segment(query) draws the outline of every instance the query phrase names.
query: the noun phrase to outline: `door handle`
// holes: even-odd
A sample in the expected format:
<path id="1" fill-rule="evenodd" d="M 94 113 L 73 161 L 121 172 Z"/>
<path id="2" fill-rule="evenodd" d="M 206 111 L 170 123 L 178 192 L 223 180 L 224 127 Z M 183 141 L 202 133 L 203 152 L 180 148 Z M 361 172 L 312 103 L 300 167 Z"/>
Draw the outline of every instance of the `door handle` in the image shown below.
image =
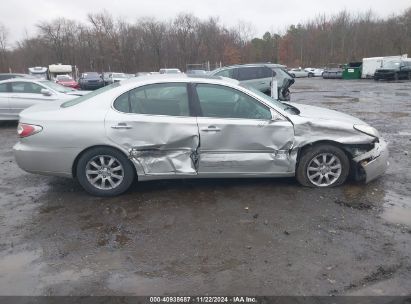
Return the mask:
<path id="1" fill-rule="evenodd" d="M 217 126 L 210 125 L 212 126 L 209 126 L 206 128 L 201 129 L 201 131 L 206 132 L 220 132 L 221 130 L 222 129 L 215 127 Z"/>
<path id="2" fill-rule="evenodd" d="M 131 129 L 133 128 L 125 123 L 119 123 L 116 125 L 111 126 L 111 128 L 116 129 Z"/>

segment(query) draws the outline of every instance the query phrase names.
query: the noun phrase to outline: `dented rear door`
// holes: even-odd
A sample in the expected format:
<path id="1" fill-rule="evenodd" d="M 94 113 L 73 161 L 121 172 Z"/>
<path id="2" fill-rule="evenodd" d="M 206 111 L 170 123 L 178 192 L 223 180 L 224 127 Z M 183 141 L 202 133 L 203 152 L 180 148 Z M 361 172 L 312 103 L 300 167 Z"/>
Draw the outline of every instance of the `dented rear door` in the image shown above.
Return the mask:
<path id="1" fill-rule="evenodd" d="M 106 116 L 105 126 L 108 137 L 128 151 L 131 159 L 141 167 L 146 175 L 196 175 L 196 153 L 199 143 L 198 129 L 195 117 L 191 116 L 188 104 L 187 84 L 183 83 L 161 83 L 136 88 L 119 96 Z"/>
<path id="2" fill-rule="evenodd" d="M 196 84 L 197 97 L 202 113 L 197 119 L 200 136 L 200 146 L 198 150 L 199 162 L 199 175 L 252 175 L 256 176 L 277 175 L 294 172 L 295 166 L 290 154 L 294 138 L 294 132 L 293 125 L 286 119 L 273 120 L 270 109 L 252 97 L 235 89 L 219 85 Z"/>

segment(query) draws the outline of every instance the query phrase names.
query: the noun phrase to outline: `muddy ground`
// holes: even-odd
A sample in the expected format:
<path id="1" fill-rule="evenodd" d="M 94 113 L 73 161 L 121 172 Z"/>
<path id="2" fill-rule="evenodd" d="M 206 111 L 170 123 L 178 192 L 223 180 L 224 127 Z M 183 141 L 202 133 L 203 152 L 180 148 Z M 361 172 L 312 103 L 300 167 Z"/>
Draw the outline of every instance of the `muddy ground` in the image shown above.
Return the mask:
<path id="1" fill-rule="evenodd" d="M 292 101 L 332 108 L 357 116 L 379 129 L 390 145 L 390 168 L 385 176 L 367 185 L 349 183 L 336 189 L 309 189 L 299 186 L 294 179 L 190 180 L 137 183 L 128 194 L 115 198 L 98 198 L 87 195 L 74 180 L 32 175 L 21 171 L 14 162 L 11 149 L 16 140 L 16 123 L 1 123 L 0 129 L 0 295 L 161 295 L 205 294 L 224 295 L 246 294 L 255 295 L 405 295 L 411 292 L 411 157 L 411 82 L 389 82 L 298 79 L 292 90 Z"/>

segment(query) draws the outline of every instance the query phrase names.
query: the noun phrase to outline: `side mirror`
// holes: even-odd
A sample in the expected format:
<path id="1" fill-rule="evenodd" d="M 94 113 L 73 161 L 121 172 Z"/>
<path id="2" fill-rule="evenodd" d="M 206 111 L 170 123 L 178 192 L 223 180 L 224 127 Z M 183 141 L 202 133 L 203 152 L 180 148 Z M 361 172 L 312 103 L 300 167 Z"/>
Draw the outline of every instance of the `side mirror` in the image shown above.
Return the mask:
<path id="1" fill-rule="evenodd" d="M 52 92 L 50 90 L 46 89 L 41 89 L 41 94 L 45 96 L 51 96 L 52 94 Z"/>

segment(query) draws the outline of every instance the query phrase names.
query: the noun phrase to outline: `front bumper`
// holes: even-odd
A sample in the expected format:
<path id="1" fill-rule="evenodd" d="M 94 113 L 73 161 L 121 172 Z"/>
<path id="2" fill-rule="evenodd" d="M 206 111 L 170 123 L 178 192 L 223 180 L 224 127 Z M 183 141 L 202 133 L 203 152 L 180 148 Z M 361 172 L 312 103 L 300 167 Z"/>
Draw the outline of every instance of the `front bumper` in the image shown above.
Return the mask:
<path id="1" fill-rule="evenodd" d="M 365 175 L 365 182 L 367 183 L 375 179 L 384 174 L 388 167 L 389 163 L 388 161 L 389 153 L 386 142 L 381 138 L 380 138 L 378 143 L 375 143 L 375 147 L 371 150 L 363 154 L 358 156 L 353 159 L 364 171 Z"/>
<path id="2" fill-rule="evenodd" d="M 384 79 L 382 80 L 387 79 L 394 79 L 395 77 L 395 72 L 388 72 L 380 73 L 376 72 L 374 75 L 374 79 Z"/>

